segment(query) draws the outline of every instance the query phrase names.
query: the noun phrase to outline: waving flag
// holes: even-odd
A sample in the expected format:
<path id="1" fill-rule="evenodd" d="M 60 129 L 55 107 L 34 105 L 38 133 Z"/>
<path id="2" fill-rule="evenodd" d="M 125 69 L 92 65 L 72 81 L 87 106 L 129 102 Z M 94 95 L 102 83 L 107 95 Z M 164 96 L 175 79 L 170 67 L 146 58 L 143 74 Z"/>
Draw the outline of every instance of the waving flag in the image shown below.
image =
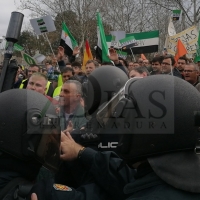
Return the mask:
<path id="1" fill-rule="evenodd" d="M 200 61 L 200 30 L 199 33 L 197 44 L 196 55 L 194 59 L 194 62 L 196 62 Z"/>
<path id="2" fill-rule="evenodd" d="M 182 40 L 178 39 L 177 46 L 176 54 L 174 58 L 176 62 L 177 62 L 179 58 L 187 54 L 187 51 L 184 45 L 181 41 Z"/>
<path id="3" fill-rule="evenodd" d="M 97 30 L 98 42 L 96 50 L 96 57 L 102 61 L 103 62 L 108 62 L 111 60 L 108 57 L 109 52 L 108 50 L 108 46 L 107 46 L 105 34 L 102 21 L 99 13 L 97 13 Z"/>
<path id="4" fill-rule="evenodd" d="M 88 60 L 92 60 L 93 58 L 90 47 L 88 40 L 86 40 L 85 45 L 84 55 L 83 60 L 82 70 L 85 71 L 85 65 Z"/>
<path id="5" fill-rule="evenodd" d="M 68 56 L 72 56 L 73 52 L 73 49 L 77 46 L 78 46 L 77 42 L 72 35 L 64 22 L 62 24 L 62 32 L 61 36 L 60 45 L 61 46 L 65 49 L 65 54 Z"/>

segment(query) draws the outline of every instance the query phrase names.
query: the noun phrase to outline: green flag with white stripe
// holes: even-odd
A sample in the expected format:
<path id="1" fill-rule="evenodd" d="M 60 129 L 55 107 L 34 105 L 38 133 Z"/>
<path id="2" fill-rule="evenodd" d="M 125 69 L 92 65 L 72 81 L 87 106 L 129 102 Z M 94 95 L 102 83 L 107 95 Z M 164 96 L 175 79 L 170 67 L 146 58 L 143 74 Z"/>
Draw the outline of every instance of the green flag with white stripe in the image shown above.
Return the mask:
<path id="1" fill-rule="evenodd" d="M 121 45 L 121 49 L 129 54 L 131 54 L 131 49 L 134 54 L 150 53 L 157 52 L 158 52 L 159 38 L 159 31 L 157 30 L 155 31 L 144 32 L 136 33 L 128 33 L 124 39 L 120 40 Z M 112 37 L 111 35 L 106 35 L 106 39 L 108 46 L 110 46 Z M 116 47 L 119 48 L 119 47 L 120 46 Z M 115 46 L 114 47 L 115 49 Z"/>

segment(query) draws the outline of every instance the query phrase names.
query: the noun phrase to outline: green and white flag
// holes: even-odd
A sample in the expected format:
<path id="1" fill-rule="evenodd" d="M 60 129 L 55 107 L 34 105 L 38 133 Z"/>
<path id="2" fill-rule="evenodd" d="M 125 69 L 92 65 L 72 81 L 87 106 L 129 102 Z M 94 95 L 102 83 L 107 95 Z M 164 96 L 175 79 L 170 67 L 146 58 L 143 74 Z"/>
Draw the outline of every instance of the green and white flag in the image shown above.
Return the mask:
<path id="1" fill-rule="evenodd" d="M 127 53 L 119 50 L 116 50 L 117 53 L 119 57 L 122 57 L 120 58 L 126 59 L 127 57 Z"/>
<path id="2" fill-rule="evenodd" d="M 127 44 L 121 49 L 131 55 L 132 54 L 131 51 L 132 49 L 133 54 L 140 54 L 158 52 L 159 38 L 159 32 L 157 29 L 156 31 L 144 32 L 136 33 L 132 33 L 126 34 L 126 39 L 120 40 L 120 42 L 122 41 L 123 43 L 121 44 Z M 110 46 L 111 40 L 111 35 L 106 35 L 106 38 L 108 46 Z M 134 38 L 135 40 L 137 42 L 134 42 Z"/>
<path id="3" fill-rule="evenodd" d="M 200 30 L 199 33 L 197 44 L 196 55 L 194 59 L 194 62 L 196 62 L 200 61 Z"/>
<path id="4" fill-rule="evenodd" d="M 29 65 L 34 65 L 32 64 L 36 65 L 36 61 L 33 59 L 35 58 L 33 58 L 29 55 L 23 52 L 22 51 L 22 56 L 25 62 Z"/>
<path id="5" fill-rule="evenodd" d="M 173 14 L 172 17 L 173 21 L 177 21 L 181 20 L 181 16 L 182 12 L 181 10 L 173 10 Z"/>
<path id="6" fill-rule="evenodd" d="M 16 51 L 23 51 L 24 49 L 24 48 L 16 43 L 15 43 L 13 47 L 13 50 Z M 6 48 L 8 44 L 6 41 Z"/>
<path id="7" fill-rule="evenodd" d="M 121 44 L 122 49 L 123 47 L 127 48 L 131 48 L 135 46 L 137 46 L 137 42 L 134 36 L 129 36 L 131 37 L 127 37 L 123 39 L 119 40 Z"/>
<path id="8" fill-rule="evenodd" d="M 64 22 L 62 24 L 62 31 L 61 35 L 60 46 L 62 46 L 65 50 L 65 54 L 70 57 L 70 55 L 71 57 L 73 53 L 73 49 L 78 46 L 78 44 L 74 37 L 72 35 Z"/>
<path id="9" fill-rule="evenodd" d="M 124 39 L 126 35 L 126 32 L 124 31 L 110 31 L 110 33 L 112 37 L 111 44 L 110 43 L 111 46 L 109 47 L 113 47 L 118 49 L 121 48 L 121 44 L 120 44 L 119 40 Z"/>
<path id="10" fill-rule="evenodd" d="M 105 34 L 103 25 L 101 17 L 99 13 L 97 13 L 97 32 L 98 42 L 96 50 L 96 57 L 102 61 L 103 62 L 110 62 L 110 59 L 108 57 L 109 52 L 108 50 L 108 46 L 107 46 Z"/>
<path id="11" fill-rule="evenodd" d="M 25 49 L 23 47 L 15 43 L 14 46 L 14 50 L 17 51 L 23 51 Z"/>

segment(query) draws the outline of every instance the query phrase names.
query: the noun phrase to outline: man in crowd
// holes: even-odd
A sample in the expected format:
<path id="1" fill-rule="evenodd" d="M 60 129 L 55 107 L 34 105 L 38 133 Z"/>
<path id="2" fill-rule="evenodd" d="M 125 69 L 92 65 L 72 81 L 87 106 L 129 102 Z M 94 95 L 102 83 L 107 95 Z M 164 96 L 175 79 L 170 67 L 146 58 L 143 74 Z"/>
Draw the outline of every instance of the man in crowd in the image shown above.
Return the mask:
<path id="1" fill-rule="evenodd" d="M 168 55 L 164 57 L 161 64 L 162 70 L 162 74 L 166 74 L 176 76 L 180 78 L 182 78 L 182 76 L 178 70 L 178 69 L 174 67 L 175 63 L 175 61 L 174 56 L 170 55 Z"/>
<path id="2" fill-rule="evenodd" d="M 149 67 L 149 61 L 150 60 L 146 59 L 144 60 L 143 60 L 142 64 L 144 65 L 142 66 Z"/>
<path id="3" fill-rule="evenodd" d="M 128 66 L 128 70 L 129 72 L 136 67 L 137 67 L 141 66 L 136 62 L 129 62 Z"/>
<path id="4" fill-rule="evenodd" d="M 136 61 L 138 62 L 140 66 L 143 66 L 143 60 L 144 59 L 140 58 Z"/>
<path id="5" fill-rule="evenodd" d="M 162 68 L 161 65 L 163 58 L 164 57 L 158 56 L 157 56 L 153 58 L 151 62 L 152 68 L 151 76 L 152 75 L 161 74 L 162 72 L 161 73 Z"/>
<path id="6" fill-rule="evenodd" d="M 128 68 L 129 72 L 134 68 L 134 63 L 133 62 L 129 62 L 128 64 Z"/>
<path id="7" fill-rule="evenodd" d="M 29 79 L 32 75 L 32 74 L 40 71 L 40 67 L 36 65 L 30 65 L 28 69 L 28 78 L 24 80 L 22 80 L 22 82 L 20 86 L 21 89 L 25 89 L 27 86 Z M 53 87 L 51 82 L 49 81 L 47 81 L 46 89 L 45 94 L 51 97 L 53 96 Z"/>
<path id="8" fill-rule="evenodd" d="M 62 82 L 63 83 L 65 83 L 68 79 L 69 80 L 70 77 L 74 76 L 74 73 L 73 68 L 69 67 L 65 67 L 67 68 L 63 68 L 61 72 Z M 54 91 L 53 96 L 54 99 L 59 100 L 59 96 L 61 89 L 63 84 L 62 84 L 62 85 L 57 87 Z"/>
<path id="9" fill-rule="evenodd" d="M 84 75 L 81 68 L 81 64 L 82 63 L 78 62 L 74 61 L 76 62 L 71 63 L 71 67 L 72 67 L 74 71 L 74 75 L 80 76 Z"/>
<path id="10" fill-rule="evenodd" d="M 87 121 L 85 117 L 84 116 L 84 109 L 81 104 L 82 92 L 82 86 L 80 82 L 75 80 L 67 80 L 62 86 L 61 91 L 59 97 L 60 110 L 61 120 L 61 130 L 66 130 L 69 123 L 71 120 L 73 127 L 73 129 L 80 129 L 84 126 L 85 126 Z"/>
<path id="11" fill-rule="evenodd" d="M 140 77 L 145 77 L 150 75 L 150 74 L 146 67 L 142 66 L 138 67 L 136 67 L 132 69 L 129 73 L 129 78 Z"/>
<path id="12" fill-rule="evenodd" d="M 180 57 L 177 62 L 177 63 L 176 67 L 183 77 L 183 72 L 185 67 L 188 62 L 188 59 L 184 57 Z"/>
<path id="13" fill-rule="evenodd" d="M 47 84 L 48 80 L 46 76 L 43 74 L 39 72 L 35 72 L 37 73 L 32 74 L 30 78 L 28 79 L 28 83 L 26 89 L 33 90 L 44 95 L 55 105 L 59 104 L 57 103 L 59 102 L 55 100 L 51 97 L 45 94 Z"/>
<path id="14" fill-rule="evenodd" d="M 191 63 L 187 64 L 184 68 L 183 75 L 184 75 L 184 79 L 198 89 L 199 92 L 200 90 L 199 75 L 199 69 L 197 65 L 193 63 Z"/>
<path id="15" fill-rule="evenodd" d="M 23 88 L 24 90 L 27 86 L 28 82 L 28 80 L 32 75 L 32 74 L 40 71 L 40 67 L 36 65 L 30 65 L 28 69 L 28 79 L 27 79 L 23 80 L 20 86 L 21 90 Z"/>
<path id="16" fill-rule="evenodd" d="M 88 76 L 97 68 L 99 67 L 99 63 L 97 61 L 93 60 L 88 60 L 86 63 L 85 68 L 86 72 L 85 70 L 86 74 L 81 78 L 81 82 L 83 83 L 87 81 L 88 80 Z"/>

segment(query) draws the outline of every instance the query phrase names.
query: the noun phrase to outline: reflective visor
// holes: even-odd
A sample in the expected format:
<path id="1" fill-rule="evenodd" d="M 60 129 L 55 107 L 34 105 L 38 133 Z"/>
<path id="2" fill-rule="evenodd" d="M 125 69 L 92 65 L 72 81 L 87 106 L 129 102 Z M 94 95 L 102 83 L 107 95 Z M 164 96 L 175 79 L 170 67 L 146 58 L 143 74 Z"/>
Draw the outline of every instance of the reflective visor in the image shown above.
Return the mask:
<path id="1" fill-rule="evenodd" d="M 59 125 L 58 127 L 54 127 L 50 128 L 50 127 L 44 129 L 44 133 L 43 133 L 40 141 L 36 152 L 37 158 L 46 168 L 53 170 L 58 170 L 60 163 L 60 141 L 61 131 Z"/>

